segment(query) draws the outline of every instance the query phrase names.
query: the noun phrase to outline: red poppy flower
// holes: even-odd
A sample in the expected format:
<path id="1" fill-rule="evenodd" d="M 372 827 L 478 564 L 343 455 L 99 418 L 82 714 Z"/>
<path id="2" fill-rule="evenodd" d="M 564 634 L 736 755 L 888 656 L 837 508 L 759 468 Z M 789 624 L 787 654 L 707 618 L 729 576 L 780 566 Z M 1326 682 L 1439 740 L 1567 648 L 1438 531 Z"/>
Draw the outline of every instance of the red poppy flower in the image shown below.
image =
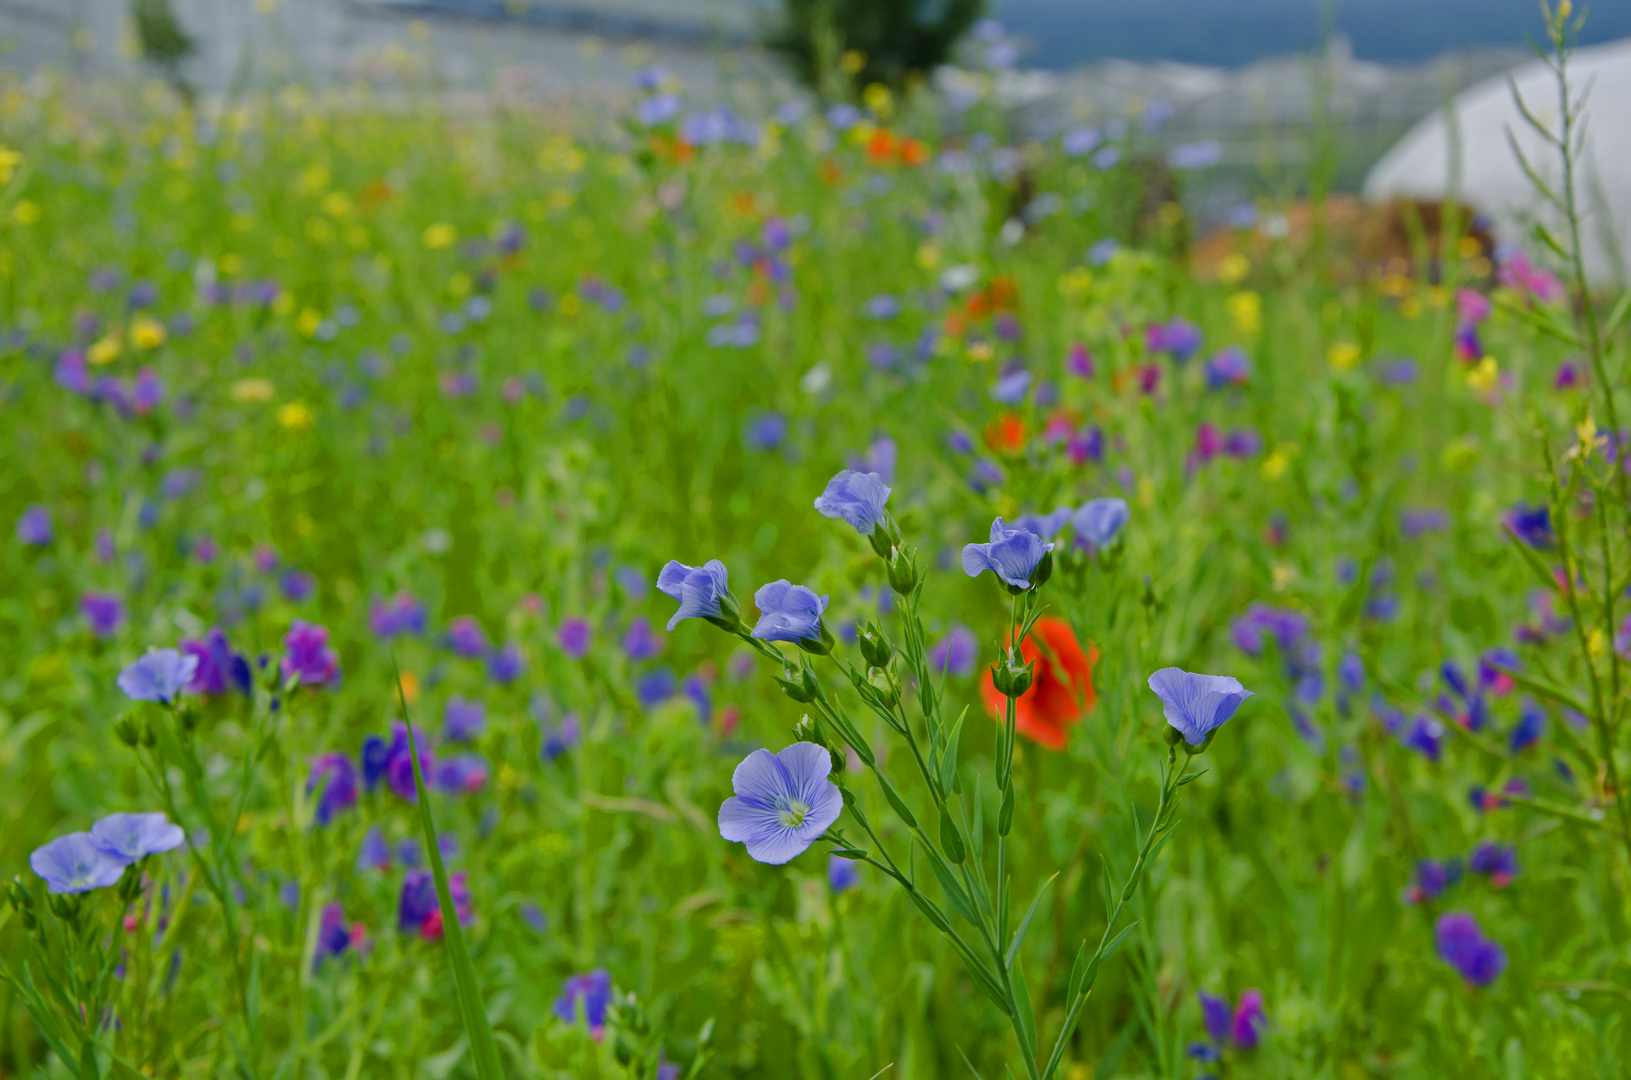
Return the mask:
<path id="1" fill-rule="evenodd" d="M 1023 452 L 1029 438 L 1023 418 L 1016 413 L 1006 413 L 988 425 L 985 431 L 985 439 L 988 446 L 997 453 L 1007 455 L 1016 455 Z"/>
<path id="2" fill-rule="evenodd" d="M 1055 752 L 1066 748 L 1069 726 L 1080 721 L 1097 703 L 1091 672 L 1100 655 L 1097 647 L 1090 642 L 1085 653 L 1069 623 L 1062 618 L 1045 616 L 1037 620 L 1029 637 L 1020 646 L 1025 661 L 1035 660 L 1033 684 L 1016 702 L 1017 731 Z M 992 717 L 1000 722 L 1005 715 L 1006 699 L 995 688 L 988 668 L 981 685 L 981 697 Z"/>

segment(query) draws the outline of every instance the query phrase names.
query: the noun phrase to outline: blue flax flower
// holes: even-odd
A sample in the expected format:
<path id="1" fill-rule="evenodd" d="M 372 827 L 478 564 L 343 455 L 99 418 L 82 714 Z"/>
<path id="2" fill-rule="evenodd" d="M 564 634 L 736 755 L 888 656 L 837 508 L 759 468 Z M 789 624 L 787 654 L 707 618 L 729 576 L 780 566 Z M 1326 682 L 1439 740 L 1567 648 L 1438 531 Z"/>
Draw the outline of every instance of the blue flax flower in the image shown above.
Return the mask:
<path id="1" fill-rule="evenodd" d="M 834 855 L 829 860 L 827 875 L 829 885 L 834 894 L 840 894 L 859 885 L 860 878 L 858 865 L 855 861 Z"/>
<path id="2" fill-rule="evenodd" d="M 1024 514 L 1015 519 L 1013 527 L 1032 532 L 1045 540 L 1051 540 L 1071 521 L 1074 511 L 1068 507 L 1060 507 L 1049 514 Z"/>
<path id="3" fill-rule="evenodd" d="M 721 836 L 730 842 L 745 842 L 749 856 L 762 863 L 781 866 L 806 850 L 838 818 L 843 804 L 838 788 L 827 779 L 831 769 L 831 755 L 825 747 L 809 742 L 798 742 L 776 754 L 764 749 L 754 750 L 733 773 L 734 796 L 722 804 L 718 818 Z"/>
<path id="4" fill-rule="evenodd" d="M 180 846 L 186 838 L 180 826 L 170 822 L 162 812 L 126 813 L 121 812 L 109 815 L 94 823 L 89 834 L 96 845 L 107 854 L 131 864 L 150 855 L 170 851 Z"/>
<path id="5" fill-rule="evenodd" d="M 1440 917 L 1435 926 L 1435 941 L 1439 955 L 1447 964 L 1456 969 L 1469 984 L 1476 987 L 1489 986 L 1506 967 L 1506 956 L 1501 946 L 1485 936 L 1472 915 L 1465 912 L 1449 912 Z"/>
<path id="6" fill-rule="evenodd" d="M 1204 746 L 1211 732 L 1231 718 L 1245 699 L 1253 695 L 1236 678 L 1191 673 L 1175 667 L 1160 669 L 1149 677 L 1148 685 L 1162 701 L 1164 714 L 1168 722 L 1190 746 Z"/>
<path id="7" fill-rule="evenodd" d="M 784 641 L 819 646 L 828 636 L 821 617 L 830 602 L 828 596 L 819 596 L 805 586 L 794 585 L 784 578 L 763 586 L 755 592 L 755 603 L 762 615 L 750 634 L 755 638 L 768 641 Z"/>
<path id="8" fill-rule="evenodd" d="M 870 536 L 883 515 L 891 490 L 878 473 L 844 470 L 834 476 L 814 503 L 814 508 L 824 516 L 845 521 L 850 524 L 863 536 Z"/>
<path id="9" fill-rule="evenodd" d="M 1078 539 L 1096 549 L 1107 547 L 1119 534 L 1131 517 L 1125 499 L 1111 497 L 1094 499 L 1082 504 L 1070 521 Z"/>
<path id="10" fill-rule="evenodd" d="M 76 832 L 59 837 L 31 852 L 29 863 L 34 872 L 46 882 L 49 892 L 53 894 L 76 894 L 110 886 L 117 883 L 130 861 L 103 850 L 89 832 Z"/>
<path id="11" fill-rule="evenodd" d="M 734 629 L 737 604 L 728 587 L 728 571 L 720 560 L 714 559 L 699 567 L 691 567 L 672 560 L 663 567 L 657 581 L 657 589 L 678 602 L 680 607 L 666 625 L 671 632 L 679 622 L 688 618 L 702 618 L 728 630 Z"/>
<path id="12" fill-rule="evenodd" d="M 200 661 L 196 655 L 185 655 L 173 648 L 151 651 L 125 667 L 116 679 L 118 688 L 133 700 L 170 704 L 192 679 Z"/>
<path id="13" fill-rule="evenodd" d="M 999 516 L 992 524 L 989 543 L 965 545 L 962 555 L 962 565 L 968 576 L 975 577 L 990 569 L 1004 584 L 1016 589 L 1032 588 L 1032 580 L 1044 558 L 1055 547 L 1033 532 L 1021 528 L 1009 529 Z"/>

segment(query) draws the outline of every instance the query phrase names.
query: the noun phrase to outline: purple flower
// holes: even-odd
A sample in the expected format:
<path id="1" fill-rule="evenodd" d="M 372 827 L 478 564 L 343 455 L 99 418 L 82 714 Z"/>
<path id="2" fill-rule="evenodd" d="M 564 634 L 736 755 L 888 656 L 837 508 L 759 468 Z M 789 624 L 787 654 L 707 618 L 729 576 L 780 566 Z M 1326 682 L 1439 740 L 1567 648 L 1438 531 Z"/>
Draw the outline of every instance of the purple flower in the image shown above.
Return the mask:
<path id="1" fill-rule="evenodd" d="M 29 504 L 19 518 L 16 525 L 16 536 L 21 543 L 32 546 L 45 546 L 51 544 L 54 534 L 52 520 L 48 510 L 40 504 Z"/>
<path id="2" fill-rule="evenodd" d="M 1250 1050 L 1256 1048 L 1267 1022 L 1262 993 L 1257 990 L 1246 990 L 1242 994 L 1232 1016 L 1230 1027 L 1230 1039 L 1241 1049 Z"/>
<path id="3" fill-rule="evenodd" d="M 444 732 L 447 740 L 457 742 L 471 742 L 481 735 L 485 726 L 485 708 L 480 701 L 468 701 L 456 695 L 449 698 L 444 709 Z"/>
<path id="4" fill-rule="evenodd" d="M 1178 316 L 1165 324 L 1153 323 L 1146 326 L 1145 337 L 1146 348 L 1153 353 L 1166 352 L 1179 364 L 1187 361 L 1200 346 L 1202 338 L 1200 328 Z"/>
<path id="5" fill-rule="evenodd" d="M 433 873 L 427 870 L 415 870 L 406 873 L 399 901 L 398 927 L 401 932 L 408 933 L 421 931 L 427 920 L 434 914 L 440 914 Z"/>
<path id="6" fill-rule="evenodd" d="M 1061 138 L 1061 149 L 1067 157 L 1083 157 L 1099 146 L 1103 139 L 1102 133 L 1097 128 L 1089 126 L 1079 126 L 1066 131 Z"/>
<path id="7" fill-rule="evenodd" d="M 1194 674 L 1175 667 L 1169 667 L 1157 671 L 1148 678 L 1148 685 L 1162 702 L 1164 715 L 1169 723 L 1190 746 L 1206 746 L 1210 733 L 1231 718 L 1245 699 L 1254 695 L 1233 677 Z"/>
<path id="8" fill-rule="evenodd" d="M 1077 538 L 1094 549 L 1103 549 L 1115 540 L 1130 519 L 1130 513 L 1126 500 L 1110 497 L 1091 500 L 1081 506 L 1072 517 L 1071 523 Z"/>
<path id="9" fill-rule="evenodd" d="M 1549 508 L 1543 505 L 1533 506 L 1520 502 L 1506 512 L 1502 520 L 1504 527 L 1518 540 L 1531 548 L 1548 549 L 1555 544 L 1555 535 L 1551 525 Z"/>
<path id="10" fill-rule="evenodd" d="M 491 679 L 499 685 L 507 685 L 514 682 L 524 673 L 526 665 L 518 643 L 508 643 L 488 656 L 488 672 Z"/>
<path id="11" fill-rule="evenodd" d="M 656 667 L 639 678 L 635 684 L 635 694 L 643 706 L 649 709 L 665 701 L 675 693 L 677 680 L 672 669 L 665 665 Z"/>
<path id="12" fill-rule="evenodd" d="M 1435 942 L 1440 957 L 1453 968 L 1472 986 L 1483 987 L 1493 982 L 1506 967 L 1506 957 L 1504 951 L 1498 944 L 1485 937 L 1473 916 L 1465 912 L 1449 912 L 1440 917 L 1435 926 Z"/>
<path id="13" fill-rule="evenodd" d="M 1093 358 L 1087 347 L 1078 341 L 1071 345 L 1066 362 L 1066 371 L 1072 375 L 1085 379 L 1093 379 L 1095 372 L 1095 367 Z"/>
<path id="14" fill-rule="evenodd" d="M 1022 514 L 1013 521 L 1013 528 L 1031 532 L 1046 540 L 1052 540 L 1071 520 L 1074 512 L 1068 507 L 1060 507 L 1049 514 Z"/>
<path id="15" fill-rule="evenodd" d="M 568 657 L 579 660 L 586 655 L 589 649 L 592 637 L 592 629 L 588 620 L 573 617 L 563 620 L 558 630 L 557 639 L 559 646 Z"/>
<path id="16" fill-rule="evenodd" d="M 833 763 L 827 748 L 810 742 L 798 742 L 775 754 L 763 749 L 753 751 L 733 773 L 734 796 L 723 803 L 719 813 L 720 833 L 728 841 L 745 843 L 750 857 L 763 864 L 782 865 L 803 852 L 838 818 L 843 806 L 838 788 L 827 779 Z"/>
<path id="17" fill-rule="evenodd" d="M 693 672 L 684 679 L 681 685 L 681 693 L 697 707 L 699 721 L 706 726 L 712 718 L 712 700 L 708 687 L 708 681 L 699 673 Z"/>
<path id="18" fill-rule="evenodd" d="M 486 636 L 478 621 L 473 616 L 459 616 L 450 621 L 447 636 L 447 642 L 452 651 L 461 656 L 469 658 L 478 658 L 485 655 L 489 647 Z"/>
<path id="19" fill-rule="evenodd" d="M 299 603 L 309 598 L 315 590 L 315 582 L 311 575 L 300 571 L 289 570 L 280 577 L 279 586 L 285 598 L 294 603 Z"/>
<path id="20" fill-rule="evenodd" d="M 964 678 L 973 673 L 978 653 L 978 642 L 972 631 L 959 624 L 954 624 L 943 639 L 933 646 L 929 655 L 929 667 L 932 675 L 947 672 Z"/>
<path id="21" fill-rule="evenodd" d="M 714 559 L 699 567 L 691 567 L 672 560 L 663 567 L 657 581 L 657 589 L 681 605 L 666 625 L 671 632 L 679 622 L 688 618 L 701 618 L 734 633 L 739 621 L 738 603 L 728 588 L 728 571 L 721 561 Z"/>
<path id="22" fill-rule="evenodd" d="M 900 303 L 895 297 L 887 294 L 879 294 L 871 297 L 863 304 L 863 311 L 867 317 L 876 320 L 889 320 L 895 318 L 900 312 Z"/>
<path id="23" fill-rule="evenodd" d="M 351 943 L 351 931 L 346 922 L 341 902 L 335 901 L 324 906 L 321 915 L 314 959 L 314 970 L 326 958 L 338 958 L 346 952 Z"/>
<path id="24" fill-rule="evenodd" d="M 636 107 L 635 113 L 637 121 L 645 126 L 656 126 L 668 123 L 680 114 L 683 108 L 682 98 L 674 94 L 656 94 L 642 100 Z"/>
<path id="25" fill-rule="evenodd" d="M 1519 754 L 1535 745 L 1545 732 L 1547 717 L 1545 710 L 1532 701 L 1524 701 L 1519 718 L 1509 735 L 1509 749 L 1514 754 Z"/>
<path id="26" fill-rule="evenodd" d="M 199 662 L 197 657 L 183 654 L 173 648 L 151 651 L 125 667 L 118 676 L 116 682 L 119 689 L 132 700 L 170 704 L 193 677 Z"/>
<path id="27" fill-rule="evenodd" d="M 36 849 L 30 855 L 29 863 L 34 872 L 46 882 L 49 892 L 53 894 L 78 894 L 110 886 L 118 882 L 130 860 L 111 854 L 98 845 L 90 832 L 75 832 L 59 837 Z"/>
<path id="28" fill-rule="evenodd" d="M 356 806 L 359 797 L 356 768 L 349 756 L 339 752 L 328 752 L 313 759 L 306 786 L 308 796 L 317 791 L 315 820 L 318 825 L 325 826 L 330 823 L 336 811 Z"/>
<path id="29" fill-rule="evenodd" d="M 1468 857 L 1468 867 L 1471 872 L 1491 878 L 1491 884 L 1498 888 L 1505 887 L 1519 873 L 1515 850 L 1511 847 L 1494 842 L 1486 841 L 1476 846 Z"/>
<path id="30" fill-rule="evenodd" d="M 1213 1042 L 1220 1044 L 1227 1039 L 1231 1024 L 1231 1008 L 1227 999 L 1201 991 L 1198 995 L 1205 1026 Z"/>
<path id="31" fill-rule="evenodd" d="M 1033 377 L 1028 370 L 1021 368 L 1000 376 L 990 391 L 991 399 L 1001 404 L 1016 405 L 1023 401 L 1029 390 Z"/>
<path id="32" fill-rule="evenodd" d="M 1208 358 L 1204 366 L 1204 374 L 1209 389 L 1217 390 L 1232 385 L 1244 385 L 1248 382 L 1250 374 L 1250 362 L 1243 349 L 1238 346 L 1231 346 Z"/>
<path id="33" fill-rule="evenodd" d="M 110 856 L 134 863 L 150 855 L 164 853 L 181 846 L 186 838 L 180 826 L 171 823 L 162 812 L 130 813 L 119 812 L 107 816 L 94 823 L 89 834 L 93 843 Z"/>
<path id="34" fill-rule="evenodd" d="M 387 640 L 402 635 L 423 633 L 426 625 L 426 614 L 424 606 L 409 592 L 399 592 L 389 599 L 375 599 L 371 605 L 369 619 L 370 630 L 377 636 Z"/>
<path id="35" fill-rule="evenodd" d="M 1407 898 L 1413 903 L 1438 898 L 1461 877 L 1461 864 L 1455 860 L 1418 859 L 1415 869 L 1414 887 L 1407 891 Z"/>
<path id="36" fill-rule="evenodd" d="M 93 634 L 101 639 L 111 637 L 125 621 L 125 608 L 121 598 L 113 594 L 97 592 L 89 592 L 82 596 L 80 606 Z"/>
<path id="37" fill-rule="evenodd" d="M 360 845 L 356 864 L 357 870 L 385 870 L 389 868 L 391 858 L 389 847 L 378 827 L 374 826 L 367 831 Z"/>
<path id="38" fill-rule="evenodd" d="M 760 587 L 755 594 L 755 603 L 761 615 L 750 635 L 760 640 L 793 642 L 820 652 L 830 651 L 830 642 L 822 618 L 829 601 L 826 595 L 819 596 L 807 587 L 793 585 L 785 578 Z"/>
<path id="39" fill-rule="evenodd" d="M 1271 608 L 1260 604 L 1254 604 L 1231 625 L 1231 635 L 1236 647 L 1248 655 L 1257 656 L 1263 652 L 1266 637 L 1272 637 L 1282 653 L 1291 654 L 1309 632 L 1309 621 L 1301 614 L 1288 610 Z"/>
<path id="40" fill-rule="evenodd" d="M 144 366 L 135 374 L 130 395 L 130 406 L 137 415 L 146 415 L 165 399 L 165 387 L 152 370 Z"/>
<path id="41" fill-rule="evenodd" d="M 629 660 L 637 662 L 652 659 L 661 653 L 663 646 L 663 640 L 656 635 L 649 619 L 644 616 L 636 616 L 631 622 L 623 638 L 622 649 Z"/>
<path id="42" fill-rule="evenodd" d="M 1066 442 L 1066 453 L 1073 464 L 1081 465 L 1103 461 L 1104 441 L 1102 430 L 1096 426 L 1090 425 L 1069 436 Z"/>
<path id="43" fill-rule="evenodd" d="M 328 629 L 322 626 L 297 620 L 292 621 L 290 630 L 284 639 L 285 653 L 280 667 L 285 677 L 298 675 L 303 685 L 323 685 L 333 682 L 339 675 L 338 654 L 328 646 Z"/>
<path id="44" fill-rule="evenodd" d="M 573 975 L 565 981 L 562 994 L 553 1004 L 551 1012 L 566 1023 L 576 1023 L 581 1017 L 594 1035 L 604 1030 L 606 1012 L 612 999 L 612 981 L 608 969 L 598 968 L 585 974 Z"/>
<path id="45" fill-rule="evenodd" d="M 827 874 L 829 886 L 835 894 L 840 894 L 858 886 L 860 879 L 858 864 L 852 860 L 833 855 L 829 860 Z"/>
<path id="46" fill-rule="evenodd" d="M 885 507 L 891 491 L 878 473 L 843 470 L 831 478 L 821 495 L 814 502 L 814 508 L 824 516 L 848 522 L 863 536 L 871 536 L 885 512 Z"/>
<path id="47" fill-rule="evenodd" d="M 748 420 L 743 429 L 743 442 L 749 449 L 763 451 L 773 450 L 781 444 L 787 434 L 788 422 L 785 416 L 777 412 L 766 412 Z"/>
<path id="48" fill-rule="evenodd" d="M 468 794 L 478 792 L 486 785 L 491 770 L 486 760 L 479 755 L 463 754 L 448 758 L 438 759 L 435 763 L 434 775 L 431 779 L 435 787 L 450 794 Z"/>
<path id="49" fill-rule="evenodd" d="M 1401 514 L 1400 527 L 1405 536 L 1412 539 L 1430 532 L 1446 528 L 1449 523 L 1449 515 L 1442 510 L 1435 508 L 1423 508 L 1425 509 L 1406 510 Z"/>
<path id="50" fill-rule="evenodd" d="M 60 354 L 54 368 L 53 377 L 57 384 L 75 394 L 88 395 L 92 393 L 93 387 L 84 353 L 78 350 L 69 350 Z"/>
<path id="51" fill-rule="evenodd" d="M 1436 763 L 1441 756 L 1444 731 L 1443 725 L 1430 717 L 1416 716 L 1410 722 L 1409 727 L 1402 732 L 1400 739 L 1402 744 Z"/>
<path id="52" fill-rule="evenodd" d="M 988 569 L 1011 589 L 1024 590 L 1032 587 L 1032 581 L 1044 559 L 1055 547 L 1030 531 L 1006 528 L 999 516 L 992 524 L 989 543 L 964 545 L 961 564 L 969 577 L 978 577 Z"/>
<path id="53" fill-rule="evenodd" d="M 234 689 L 247 694 L 253 685 L 248 659 L 232 650 L 223 632 L 213 626 L 202 639 L 184 639 L 179 643 L 182 651 L 198 661 L 192 678 L 185 688 L 188 692 L 203 695 L 219 695 Z"/>
<path id="54" fill-rule="evenodd" d="M 578 744 L 580 737 L 580 723 L 576 713 L 566 713 L 558 724 L 545 737 L 541 750 L 541 755 L 545 760 L 554 761 Z"/>
<path id="55" fill-rule="evenodd" d="M 392 735 L 388 743 L 382 736 L 370 735 L 364 740 L 361 756 L 364 785 L 371 790 L 383 779 L 397 796 L 411 803 L 418 801 L 413 772 L 413 761 L 409 746 L 407 727 L 400 720 L 392 723 Z M 416 728 L 413 741 L 418 750 L 420 767 L 427 780 L 434 777 L 434 758 L 424 732 Z"/>

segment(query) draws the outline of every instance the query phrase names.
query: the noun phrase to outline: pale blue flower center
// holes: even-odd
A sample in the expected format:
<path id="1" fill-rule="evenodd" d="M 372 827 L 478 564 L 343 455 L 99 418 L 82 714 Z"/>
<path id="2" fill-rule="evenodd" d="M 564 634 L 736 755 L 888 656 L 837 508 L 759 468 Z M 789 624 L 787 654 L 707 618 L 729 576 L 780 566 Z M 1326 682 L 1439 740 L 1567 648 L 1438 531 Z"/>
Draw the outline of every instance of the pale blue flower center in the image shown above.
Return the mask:
<path id="1" fill-rule="evenodd" d="M 796 828 L 802 825 L 811 808 L 802 801 L 784 796 L 778 798 L 775 805 L 777 817 L 782 826 L 788 828 Z"/>

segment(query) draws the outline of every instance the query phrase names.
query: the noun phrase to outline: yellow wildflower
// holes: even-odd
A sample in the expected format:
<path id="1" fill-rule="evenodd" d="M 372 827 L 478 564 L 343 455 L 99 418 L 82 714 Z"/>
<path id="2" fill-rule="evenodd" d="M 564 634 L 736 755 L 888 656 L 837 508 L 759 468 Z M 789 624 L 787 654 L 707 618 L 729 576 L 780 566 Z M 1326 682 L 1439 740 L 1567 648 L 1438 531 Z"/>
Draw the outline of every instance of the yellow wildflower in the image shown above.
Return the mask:
<path id="1" fill-rule="evenodd" d="M 1238 252 L 1232 252 L 1221 261 L 1218 270 L 1218 279 L 1222 284 L 1231 286 L 1237 284 L 1246 277 L 1251 268 L 1251 262 L 1246 256 Z"/>
<path id="2" fill-rule="evenodd" d="M 87 351 L 87 359 L 93 366 L 102 366 L 113 362 L 120 354 L 122 350 L 122 343 L 120 331 L 116 326 L 106 335 L 91 345 Z"/>
<path id="3" fill-rule="evenodd" d="M 1226 307 L 1238 330 L 1244 336 L 1254 336 L 1261 330 L 1262 316 L 1262 304 L 1260 295 L 1254 291 L 1244 290 L 1230 295 L 1226 302 Z"/>
<path id="4" fill-rule="evenodd" d="M 12 209 L 12 218 L 17 224 L 25 226 L 31 225 L 38 221 L 41 215 L 40 207 L 34 202 L 28 199 L 20 199 Z"/>
<path id="5" fill-rule="evenodd" d="M 255 377 L 237 380 L 231 387 L 231 397 L 236 403 L 264 403 L 272 399 L 275 392 L 274 384 L 264 378 Z"/>
<path id="6" fill-rule="evenodd" d="M 132 343 L 139 349 L 150 350 L 159 347 L 166 339 L 165 325 L 154 318 L 143 316 L 137 318 L 132 322 L 130 334 Z"/>
<path id="7" fill-rule="evenodd" d="M 1343 341 L 1334 343 L 1328 349 L 1327 358 L 1330 368 L 1337 372 L 1348 372 L 1358 365 L 1362 355 L 1360 347 L 1352 342 Z"/>
<path id="8" fill-rule="evenodd" d="M 437 223 L 425 228 L 422 239 L 425 247 L 434 250 L 449 247 L 455 242 L 457 235 L 455 228 L 449 223 Z"/>
<path id="9" fill-rule="evenodd" d="M 311 337 L 316 333 L 322 321 L 322 314 L 313 308 L 307 307 L 301 311 L 296 321 L 296 331 L 305 337 Z"/>
<path id="10" fill-rule="evenodd" d="M 314 414 L 312 409 L 304 403 L 296 401 L 285 404 L 277 410 L 277 421 L 281 427 L 291 430 L 304 430 L 310 428 L 314 421 Z"/>
<path id="11" fill-rule="evenodd" d="M 1466 376 L 1469 386 L 1478 391 L 1486 393 L 1494 389 L 1499 379 L 1499 371 L 1497 361 L 1491 356 L 1486 356 L 1469 371 Z"/>

